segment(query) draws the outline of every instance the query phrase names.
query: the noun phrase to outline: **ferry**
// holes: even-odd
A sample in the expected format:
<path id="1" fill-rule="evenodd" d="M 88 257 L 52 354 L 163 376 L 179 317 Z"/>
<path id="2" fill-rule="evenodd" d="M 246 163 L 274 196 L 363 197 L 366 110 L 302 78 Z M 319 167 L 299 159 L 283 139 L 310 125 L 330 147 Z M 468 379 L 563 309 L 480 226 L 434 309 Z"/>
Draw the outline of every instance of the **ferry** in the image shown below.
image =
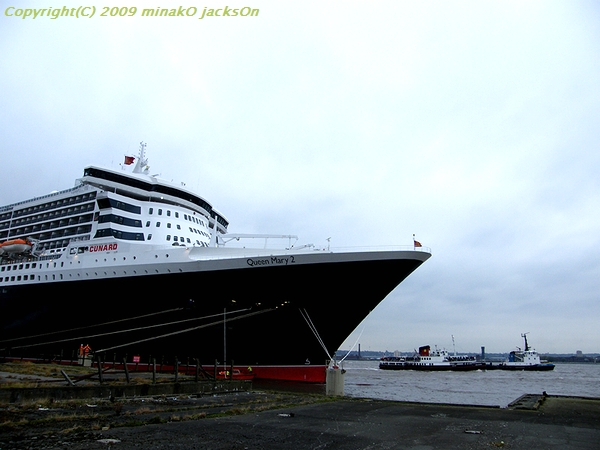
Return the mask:
<path id="1" fill-rule="evenodd" d="M 436 345 L 432 351 L 430 345 L 419 347 L 418 354 L 406 357 L 383 357 L 380 361 L 379 368 L 383 370 L 410 370 L 433 371 L 469 371 L 485 369 L 486 365 L 478 361 L 475 356 L 450 354 L 446 349 L 438 349 Z"/>
<path id="2" fill-rule="evenodd" d="M 211 367 L 216 363 L 240 369 L 252 367 L 254 377 L 296 381 L 324 382 L 327 365 L 334 353 L 351 332 L 396 287 L 432 255 L 430 249 L 415 241 L 410 246 L 361 250 L 339 250 L 297 244 L 297 235 L 254 235 L 229 233 L 229 220 L 208 201 L 182 184 L 172 183 L 150 173 L 145 144 L 141 142 L 138 156 L 127 156 L 118 169 L 89 165 L 72 188 L 0 207 L 0 357 L 24 357 L 68 359 L 83 345 L 91 349 L 90 356 L 107 360 L 157 360 L 164 363 L 177 359 L 194 358 Z M 283 246 L 272 245 L 273 240 L 283 241 Z"/>

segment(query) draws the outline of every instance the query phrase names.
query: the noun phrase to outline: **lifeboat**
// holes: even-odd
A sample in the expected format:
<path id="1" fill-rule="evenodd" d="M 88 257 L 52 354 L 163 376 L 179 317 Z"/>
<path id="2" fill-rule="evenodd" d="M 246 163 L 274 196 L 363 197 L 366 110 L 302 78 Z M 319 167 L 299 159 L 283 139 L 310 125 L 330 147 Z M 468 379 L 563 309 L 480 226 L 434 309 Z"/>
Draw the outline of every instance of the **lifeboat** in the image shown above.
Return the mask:
<path id="1" fill-rule="evenodd" d="M 6 254 L 23 253 L 32 250 L 32 244 L 28 241 L 24 239 L 13 239 L 15 240 L 10 240 L 0 244 L 0 254 Z"/>

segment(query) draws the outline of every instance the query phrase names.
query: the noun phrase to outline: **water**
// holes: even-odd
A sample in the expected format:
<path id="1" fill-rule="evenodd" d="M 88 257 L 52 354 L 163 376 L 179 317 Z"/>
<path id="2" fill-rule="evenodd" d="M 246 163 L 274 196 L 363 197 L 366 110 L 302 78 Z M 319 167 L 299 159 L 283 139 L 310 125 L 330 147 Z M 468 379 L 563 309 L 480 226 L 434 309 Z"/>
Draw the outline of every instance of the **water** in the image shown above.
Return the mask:
<path id="1" fill-rule="evenodd" d="M 545 391 L 548 395 L 559 395 L 593 397 L 600 398 L 600 364 L 557 364 L 553 371 L 541 372 L 507 371 L 500 370 L 457 372 L 445 371 L 429 372 L 405 370 L 401 371 L 379 370 L 377 361 L 344 361 L 343 366 L 346 370 L 344 389 L 345 396 L 401 401 L 497 406 L 504 407 L 524 394 L 541 394 Z"/>

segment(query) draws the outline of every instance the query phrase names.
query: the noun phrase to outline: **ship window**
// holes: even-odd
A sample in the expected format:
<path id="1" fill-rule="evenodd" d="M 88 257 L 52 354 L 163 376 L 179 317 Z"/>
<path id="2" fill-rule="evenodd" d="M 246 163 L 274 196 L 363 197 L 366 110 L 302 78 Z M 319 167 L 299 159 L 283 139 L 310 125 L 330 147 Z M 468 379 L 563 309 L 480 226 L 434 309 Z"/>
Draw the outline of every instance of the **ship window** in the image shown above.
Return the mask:
<path id="1" fill-rule="evenodd" d="M 187 238 L 187 243 L 191 243 L 191 242 L 190 238 Z"/>
<path id="2" fill-rule="evenodd" d="M 175 242 L 178 242 L 178 236 L 174 236 L 173 239 Z"/>
<path id="3" fill-rule="evenodd" d="M 167 216 L 171 217 L 169 216 L 171 216 L 171 211 L 169 210 L 167 210 Z"/>
<path id="4" fill-rule="evenodd" d="M 177 212 L 175 212 L 175 217 L 178 218 L 179 218 L 179 213 Z"/>
<path id="5" fill-rule="evenodd" d="M 179 230 L 181 230 L 181 227 L 178 223 L 177 228 Z"/>
<path id="6" fill-rule="evenodd" d="M 167 223 L 167 228 L 171 228 L 171 223 Z"/>
<path id="7" fill-rule="evenodd" d="M 162 215 L 162 209 L 158 209 L 158 215 Z"/>
<path id="8" fill-rule="evenodd" d="M 150 240 L 152 239 L 152 234 L 148 234 L 148 235 L 147 239 Z"/>
<path id="9" fill-rule="evenodd" d="M 156 223 L 156 227 L 160 227 L 160 224 L 162 223 L 158 222 Z"/>
<path id="10" fill-rule="evenodd" d="M 171 239 L 171 235 L 167 235 L 166 238 L 167 241 L 170 241 Z"/>
<path id="11" fill-rule="evenodd" d="M 153 214 L 153 208 L 149 208 L 149 213 L 150 215 Z"/>
<path id="12" fill-rule="evenodd" d="M 149 227 L 151 222 L 149 221 L 146 222 L 146 227 Z"/>

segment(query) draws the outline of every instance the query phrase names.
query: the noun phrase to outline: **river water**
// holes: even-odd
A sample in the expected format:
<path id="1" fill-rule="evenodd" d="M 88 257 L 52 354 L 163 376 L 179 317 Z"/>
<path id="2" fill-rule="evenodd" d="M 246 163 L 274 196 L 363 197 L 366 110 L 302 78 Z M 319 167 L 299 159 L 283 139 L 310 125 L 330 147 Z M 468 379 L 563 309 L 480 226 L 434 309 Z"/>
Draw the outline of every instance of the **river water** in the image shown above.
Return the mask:
<path id="1" fill-rule="evenodd" d="M 541 394 L 545 391 L 548 395 L 562 395 L 600 398 L 600 364 L 556 364 L 554 371 L 540 372 L 510 371 L 499 370 L 458 372 L 446 371 L 429 372 L 405 370 L 399 371 L 379 370 L 377 361 L 343 361 L 343 367 L 346 371 L 345 375 L 344 390 L 346 396 L 400 401 L 496 406 L 504 407 L 524 394 Z"/>

